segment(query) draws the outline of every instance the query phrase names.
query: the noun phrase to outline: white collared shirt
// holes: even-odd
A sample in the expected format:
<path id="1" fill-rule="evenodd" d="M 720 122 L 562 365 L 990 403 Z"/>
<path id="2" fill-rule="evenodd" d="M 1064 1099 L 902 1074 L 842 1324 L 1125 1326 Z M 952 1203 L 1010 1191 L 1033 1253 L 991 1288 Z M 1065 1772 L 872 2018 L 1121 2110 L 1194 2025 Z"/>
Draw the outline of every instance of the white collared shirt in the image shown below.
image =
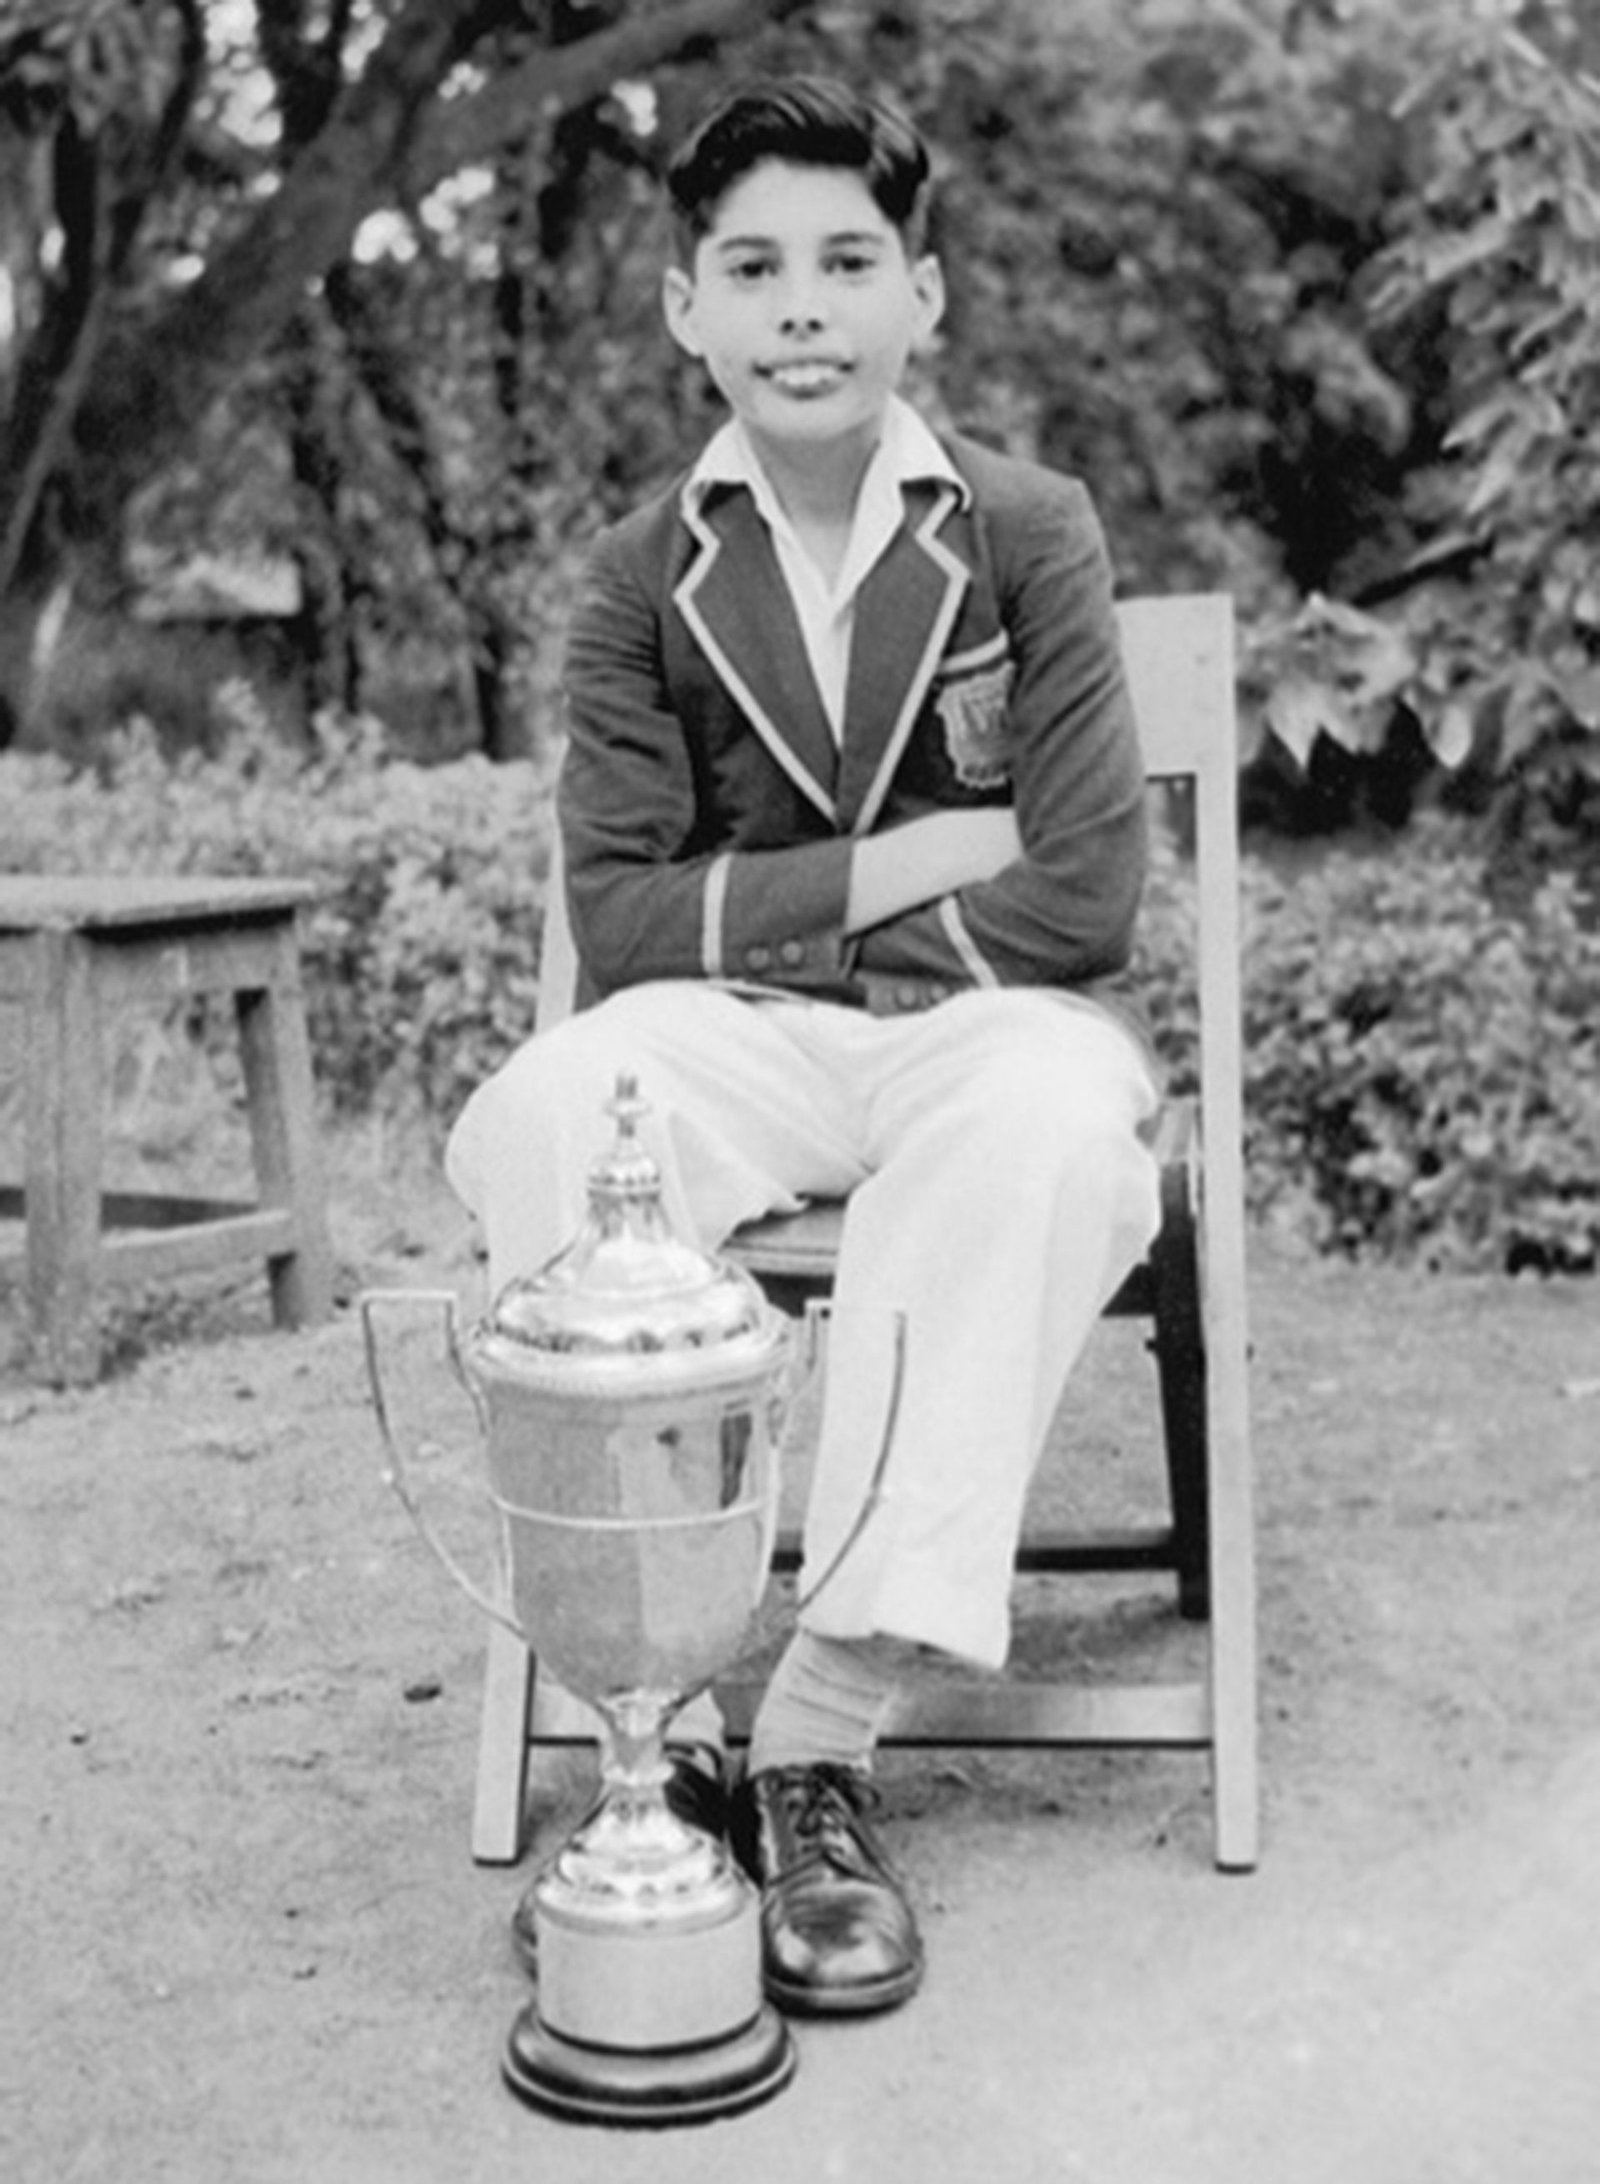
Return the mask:
<path id="1" fill-rule="evenodd" d="M 778 564 L 792 599 L 815 681 L 836 740 L 841 736 L 857 595 L 862 584 L 904 521 L 903 486 L 928 480 L 951 483 L 966 497 L 966 485 L 928 425 L 909 404 L 894 396 L 886 407 L 883 430 L 861 481 L 844 558 L 831 585 L 800 540 L 738 419 L 729 419 L 709 441 L 685 486 L 686 496 L 698 503 L 714 485 L 745 485 L 771 535 Z"/>

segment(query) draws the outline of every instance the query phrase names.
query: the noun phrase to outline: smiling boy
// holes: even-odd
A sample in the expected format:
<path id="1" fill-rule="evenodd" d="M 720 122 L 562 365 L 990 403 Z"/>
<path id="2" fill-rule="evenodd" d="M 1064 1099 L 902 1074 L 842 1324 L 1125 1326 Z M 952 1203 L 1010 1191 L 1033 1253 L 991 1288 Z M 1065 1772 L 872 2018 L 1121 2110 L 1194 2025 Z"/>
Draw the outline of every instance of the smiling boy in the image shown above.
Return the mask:
<path id="1" fill-rule="evenodd" d="M 599 540 L 572 620 L 565 677 L 571 735 L 557 798 L 584 1009 L 523 1046 L 470 1100 L 447 1149 L 452 1182 L 485 1224 L 493 1286 L 540 1267 L 575 1231 L 618 1070 L 638 1075 L 671 1214 L 709 1247 L 744 1221 L 817 1195 L 848 1196 L 825 1405 L 806 1517 L 806 1569 L 844 1559 L 802 1618 L 764 1696 L 729 1817 L 713 1706 L 701 1699 L 679 1719 L 673 1795 L 732 1834 L 763 1889 L 764 1974 L 771 1999 L 794 2012 L 848 2014 L 902 2002 L 922 1977 L 923 1949 L 909 1897 L 873 1829 L 872 1759 L 912 1647 L 997 1667 L 1007 1653 L 1009 1583 L 1026 1490 L 1064 1381 L 1096 1317 L 1158 1225 L 1156 1168 L 1143 1134 L 1157 1095 L 1123 982 L 1144 869 L 1144 795 L 1099 526 L 1081 484 L 933 430 L 897 393 L 909 359 L 940 324 L 944 274 L 926 246 L 928 153 L 897 111 L 834 83 L 796 77 L 736 91 L 688 139 L 667 177 L 677 236 L 663 303 L 674 340 L 705 365 L 732 413 L 685 476 Z M 852 1540 L 868 1482 L 894 1315 L 908 1327 L 905 1385 L 881 1503 Z"/>

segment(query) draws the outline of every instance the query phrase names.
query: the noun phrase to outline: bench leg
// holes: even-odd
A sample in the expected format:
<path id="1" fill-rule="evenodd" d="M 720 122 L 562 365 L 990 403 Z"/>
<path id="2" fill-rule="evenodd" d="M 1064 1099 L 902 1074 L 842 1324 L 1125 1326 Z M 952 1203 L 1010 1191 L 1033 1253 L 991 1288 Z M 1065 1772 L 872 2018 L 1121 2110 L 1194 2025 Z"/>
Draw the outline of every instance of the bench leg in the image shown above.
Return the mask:
<path id="1" fill-rule="evenodd" d="M 54 1384 L 84 1385 L 97 1379 L 101 1360 L 98 1300 L 102 1150 L 102 1065 L 99 1003 L 92 944 L 70 933 L 43 932 L 33 941 L 33 976 L 28 1010 L 24 1100 L 27 1290 L 32 1368 Z"/>
<path id="2" fill-rule="evenodd" d="M 332 1310 L 332 1257 L 326 1221 L 326 1200 L 317 1139 L 311 1059 L 295 929 L 291 921 L 274 936 L 274 960 L 268 986 L 237 992 L 235 999 L 256 1176 L 261 1204 L 291 1209 L 296 1239 L 294 1252 L 268 1262 L 275 1323 L 295 1327 L 325 1320 Z"/>

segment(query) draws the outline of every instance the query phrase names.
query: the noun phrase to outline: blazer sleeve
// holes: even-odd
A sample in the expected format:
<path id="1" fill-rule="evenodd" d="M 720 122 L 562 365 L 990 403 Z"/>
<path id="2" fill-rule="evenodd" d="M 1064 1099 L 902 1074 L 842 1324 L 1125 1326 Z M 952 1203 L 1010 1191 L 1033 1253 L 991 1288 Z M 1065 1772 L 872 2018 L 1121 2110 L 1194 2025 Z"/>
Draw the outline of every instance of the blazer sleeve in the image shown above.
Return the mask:
<path id="1" fill-rule="evenodd" d="M 851 847 L 840 837 L 771 846 L 734 844 L 700 792 L 693 741 L 673 709 L 663 673 L 660 608 L 630 559 L 622 531 L 605 533 L 592 553 L 569 629 L 565 674 L 569 741 L 557 793 L 574 938 L 586 981 L 600 994 L 652 978 L 730 977 L 823 991 L 839 986 L 843 975 Z"/>
<path id="2" fill-rule="evenodd" d="M 1109 562 L 1099 522 L 1086 490 L 1077 481 L 1051 478 L 1048 490 L 993 533 L 996 582 L 1015 669 L 1007 718 L 1012 787 L 1024 855 L 999 875 L 874 928 L 861 939 L 860 961 L 865 970 L 981 984 L 1084 985 L 1111 978 L 1127 967 L 1145 871 L 1147 813 L 1143 770 L 1116 629 Z"/>

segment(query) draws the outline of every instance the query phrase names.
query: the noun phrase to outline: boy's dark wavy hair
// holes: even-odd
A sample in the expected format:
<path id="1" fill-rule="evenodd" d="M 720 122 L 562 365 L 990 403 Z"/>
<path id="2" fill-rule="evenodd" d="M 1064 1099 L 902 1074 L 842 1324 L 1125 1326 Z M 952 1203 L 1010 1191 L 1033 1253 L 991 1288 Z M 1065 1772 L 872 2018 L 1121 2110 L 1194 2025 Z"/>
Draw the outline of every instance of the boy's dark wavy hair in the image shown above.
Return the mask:
<path id="1" fill-rule="evenodd" d="M 665 176 L 677 251 L 686 264 L 714 219 L 717 206 L 736 182 L 765 160 L 859 171 L 878 208 L 899 233 L 909 256 L 922 251 L 926 230 L 930 173 L 929 151 L 912 123 L 886 99 L 857 92 L 830 78 L 800 75 L 754 81 L 732 92 L 703 119 L 673 156 Z"/>

